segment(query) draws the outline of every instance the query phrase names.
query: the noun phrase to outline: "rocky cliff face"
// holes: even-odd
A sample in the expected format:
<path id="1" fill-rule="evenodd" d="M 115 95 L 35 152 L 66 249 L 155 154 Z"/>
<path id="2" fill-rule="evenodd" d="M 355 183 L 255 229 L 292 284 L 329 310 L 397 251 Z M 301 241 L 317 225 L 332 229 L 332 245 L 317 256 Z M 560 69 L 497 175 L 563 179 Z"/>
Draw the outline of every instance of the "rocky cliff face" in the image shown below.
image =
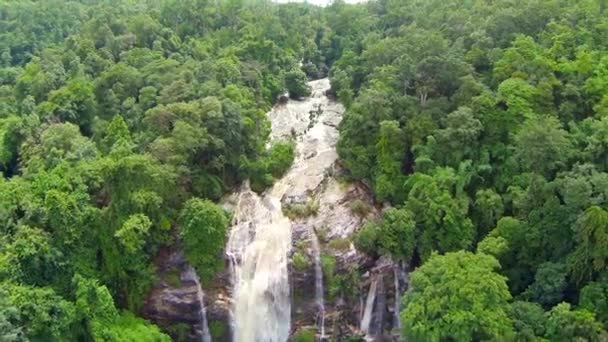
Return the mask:
<path id="1" fill-rule="evenodd" d="M 157 262 L 159 280 L 149 294 L 141 312 L 142 316 L 156 323 L 176 341 L 203 341 L 205 328 L 202 323 L 201 315 L 204 305 L 208 327 L 213 341 L 230 341 L 229 317 L 230 299 L 227 293 L 229 286 L 228 276 L 227 272 L 221 272 L 211 281 L 202 283 L 204 295 L 202 303 L 199 298 L 199 288 L 198 281 L 193 274 L 182 253 L 176 247 L 162 251 L 159 256 Z"/>
<path id="2" fill-rule="evenodd" d="M 375 260 L 357 251 L 353 244 L 354 235 L 365 222 L 378 216 L 381 210 L 373 203 L 371 194 L 361 184 L 344 184 L 335 148 L 338 137 L 337 129 L 344 110 L 342 106 L 325 95 L 330 83 L 326 79 L 312 82 L 313 96 L 303 101 L 290 100 L 277 106 L 268 115 L 272 125 L 272 140 L 295 136 L 297 157 L 293 167 L 266 195 L 258 196 L 245 188 L 226 200 L 226 206 L 243 216 L 239 228 L 245 227 L 245 241 L 263 230 L 268 238 L 274 239 L 268 225 L 251 211 L 272 212 L 276 216 L 276 204 L 266 208 L 267 197 L 278 198 L 283 215 L 288 217 L 287 225 L 275 225 L 271 229 L 290 229 L 290 247 L 287 255 L 291 320 L 287 319 L 290 340 L 297 336 L 313 336 L 316 341 L 391 341 L 397 339 L 398 327 L 399 296 L 407 287 L 407 274 L 402 266 L 384 258 Z M 188 266 L 179 252 L 174 251 L 161 256 L 158 261 L 160 280 L 147 300 L 143 314 L 166 329 L 177 340 L 201 340 L 203 332 L 199 317 L 201 306 L 206 307 L 207 321 L 214 341 L 229 341 L 232 337 L 230 330 L 235 306 L 231 275 L 227 271 L 204 283 L 204 304 L 198 303 L 196 283 L 188 277 Z M 263 303 L 277 301 L 286 291 L 275 292 L 260 291 L 263 298 L 256 302 Z M 265 278 L 271 268 L 264 268 L 260 279 L 275 285 L 276 276 Z M 257 272 L 260 265 L 254 260 L 252 271 Z M 249 202 L 256 204 L 239 208 Z M 260 318 L 260 324 L 269 322 Z"/>
<path id="3" fill-rule="evenodd" d="M 356 184 L 342 185 L 333 174 L 339 174 L 339 166 L 333 165 L 332 174 L 326 176 L 317 189 L 305 195 L 284 197 L 284 205 L 293 206 L 296 200 L 305 203 L 316 202 L 319 209 L 317 213 L 305 218 L 295 218 L 292 227 L 293 235 L 293 246 L 291 254 L 290 279 L 292 286 L 292 327 L 294 336 L 303 331 L 315 331 L 318 341 L 342 341 L 349 340 L 388 341 L 397 340 L 398 326 L 396 295 L 404 291 L 406 283 L 402 266 L 384 258 L 375 260 L 357 251 L 353 244 L 354 235 L 366 220 L 373 219 L 379 214 L 379 210 L 373 205 L 369 192 L 362 186 Z M 324 298 L 322 309 L 315 297 L 315 258 L 319 253 L 321 261 L 323 281 L 322 285 Z M 319 240 L 318 249 L 314 245 L 314 238 Z"/>

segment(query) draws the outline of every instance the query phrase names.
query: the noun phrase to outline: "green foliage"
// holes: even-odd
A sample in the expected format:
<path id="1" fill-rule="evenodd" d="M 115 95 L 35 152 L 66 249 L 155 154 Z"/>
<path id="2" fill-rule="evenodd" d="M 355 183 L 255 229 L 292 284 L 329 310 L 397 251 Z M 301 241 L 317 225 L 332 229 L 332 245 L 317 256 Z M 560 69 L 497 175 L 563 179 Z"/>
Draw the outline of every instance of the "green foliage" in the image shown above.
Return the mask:
<path id="1" fill-rule="evenodd" d="M 295 146 L 293 142 L 280 142 L 274 142 L 268 151 L 258 160 L 248 165 L 252 190 L 257 192 L 261 192 L 272 185 L 275 180 L 279 178 L 288 171 L 292 164 L 295 157 Z"/>
<path id="2" fill-rule="evenodd" d="M 296 342 L 314 342 L 316 338 L 316 335 L 315 330 L 311 329 L 300 329 L 294 334 L 293 339 Z"/>
<path id="3" fill-rule="evenodd" d="M 18 309 L 12 306 L 8 302 L 8 294 L 3 292 L 4 293 L 0 293 L 0 338 L 4 341 L 13 342 L 26 341 L 22 328 L 18 324 L 19 314 Z"/>
<path id="4" fill-rule="evenodd" d="M 580 216 L 580 218 L 576 225 L 578 244 L 572 255 L 571 260 L 572 264 L 571 271 L 575 279 L 579 283 L 593 278 L 595 274 L 604 272 L 608 264 L 608 253 L 605 248 L 608 241 L 608 212 L 596 206 L 593 206 L 586 210 L 584 214 Z"/>
<path id="5" fill-rule="evenodd" d="M 195 198 L 190 200 L 185 203 L 180 215 L 179 221 L 180 225 L 180 234 L 185 254 L 188 260 L 197 270 L 203 277 L 208 277 L 220 269 L 222 261 L 219 256 L 226 242 L 226 230 L 228 226 L 228 217 L 226 212 L 221 208 L 210 201 Z"/>
<path id="6" fill-rule="evenodd" d="M 87 137 L 82 136 L 78 127 L 69 123 L 62 123 L 60 124 L 53 124 L 43 128 L 37 139 L 32 138 L 25 142 L 22 148 L 21 157 L 24 162 L 23 165 L 26 173 L 34 173 L 52 169 L 57 166 L 62 162 L 66 162 L 72 165 L 79 161 L 88 160 L 94 160 L 97 155 L 97 150 L 94 144 Z"/>
<path id="7" fill-rule="evenodd" d="M 509 316 L 509 301 L 511 297 L 506 284 L 506 279 L 495 272 L 499 267 L 498 262 L 492 257 L 482 254 L 473 254 L 466 252 L 454 252 L 443 256 L 435 254 L 411 275 L 411 289 L 404 298 L 405 307 L 402 312 L 403 332 L 408 340 L 417 341 L 450 339 L 459 340 L 479 340 L 496 339 L 512 335 L 512 322 Z"/>
<path id="8" fill-rule="evenodd" d="M 411 212 L 417 227 L 419 239 L 417 249 L 422 257 L 426 259 L 433 250 L 441 252 L 453 251 L 470 247 L 474 238 L 475 232 L 473 224 L 467 216 L 469 202 L 461 189 L 462 185 L 460 175 L 456 175 L 452 169 L 438 169 L 436 175 L 414 174 L 408 181 L 408 186 L 410 190 L 405 208 Z"/>
<path id="9" fill-rule="evenodd" d="M 222 338 L 226 333 L 228 329 L 228 327 L 226 323 L 219 321 L 211 321 L 209 324 L 209 328 L 211 337 L 215 340 L 218 340 Z"/>
<path id="10" fill-rule="evenodd" d="M 548 262 L 540 265 L 537 270 L 534 283 L 530 285 L 524 294 L 532 300 L 546 307 L 550 307 L 562 301 L 564 291 L 567 285 L 566 280 L 566 269 L 565 265 L 552 263 Z"/>
<path id="11" fill-rule="evenodd" d="M 127 252 L 132 253 L 138 252 L 145 243 L 145 238 L 152 224 L 148 217 L 142 214 L 137 214 L 129 217 L 125 222 L 120 229 L 118 229 L 114 235 L 119 241 L 119 242 Z"/>
<path id="12" fill-rule="evenodd" d="M 332 238 L 327 245 L 328 247 L 338 251 L 348 251 L 350 247 L 352 242 L 350 238 Z"/>
<path id="13" fill-rule="evenodd" d="M 164 275 L 164 279 L 168 284 L 169 286 L 174 287 L 180 287 L 182 284 L 180 273 L 178 270 L 174 270 Z"/>
<path id="14" fill-rule="evenodd" d="M 311 261 L 308 256 L 304 253 L 300 251 L 296 251 L 293 255 L 292 258 L 292 262 L 294 267 L 298 272 L 302 272 L 307 270 L 309 269 L 311 265 Z"/>
<path id="15" fill-rule="evenodd" d="M 354 241 L 357 248 L 375 257 L 384 254 L 405 261 L 421 259 L 422 269 L 440 253 L 473 249 L 497 257 L 513 297 L 535 301 L 548 308 L 561 300 L 580 302 L 575 311 L 560 303 L 550 312 L 546 325 L 535 304 L 518 302 L 510 305 L 516 340 L 604 340 L 605 336 L 592 316 L 607 324 L 602 291 L 606 271 L 608 186 L 608 106 L 607 9 L 604 1 L 379 1 L 351 6 L 339 0 L 324 8 L 303 4 L 276 4 L 265 1 L 82 1 L 54 0 L 50 1 L 0 1 L 0 173 L 0 331 L 0 340 L 167 340 L 155 328 L 121 310 L 137 311 L 155 279 L 155 259 L 159 250 L 174 244 L 173 229 L 178 230 L 189 260 L 206 276 L 216 271 L 228 221 L 221 209 L 210 204 L 248 178 L 253 190 L 263 192 L 288 170 L 296 154 L 293 142 L 278 142 L 266 149 L 270 127 L 264 113 L 287 88 L 293 98 L 310 95 L 306 79 L 329 73 L 333 89 L 346 108 L 336 148 L 349 179 L 367 184 L 377 199 L 398 209 L 388 209 L 381 220 L 364 225 Z M 455 330 L 428 338 L 493 339 L 499 331 L 510 339 L 501 310 L 481 310 L 453 315 Z M 332 295 L 349 292 L 355 275 L 334 272 L 327 287 Z M 82 286 L 99 297 L 99 310 L 86 309 L 74 294 Z M 353 201 L 350 209 L 364 219 L 374 210 L 366 202 Z M 479 270 L 464 278 L 482 283 L 493 271 Z M 315 214 L 314 204 L 296 208 L 294 216 Z M 76 273 L 95 283 L 74 282 Z M 469 330 L 472 312 L 480 324 Z M 426 328 L 439 327 L 435 316 Z M 441 304 L 447 294 L 433 294 Z"/>
<path id="16" fill-rule="evenodd" d="M 404 140 L 403 134 L 397 121 L 384 121 L 380 123 L 378 143 L 375 145 L 376 150 L 378 167 L 374 176 L 374 191 L 379 200 L 386 200 L 390 199 L 398 203 L 399 199 L 403 200 L 403 193 L 404 178 L 401 173 L 402 151 Z"/>
<path id="17" fill-rule="evenodd" d="M 39 338 L 48 338 L 60 340 L 65 339 L 69 339 L 70 334 L 70 330 L 76 323 L 75 309 L 74 304 L 63 299 L 50 288 L 44 287 L 33 287 L 14 284 L 7 282 L 0 282 L 0 294 L 3 298 L 1 304 L 0 312 L 12 312 L 11 316 L 15 321 L 13 331 L 17 328 L 21 328 L 25 335 L 34 339 Z"/>
<path id="18" fill-rule="evenodd" d="M 356 199 L 349 204 L 349 207 L 352 212 L 361 218 L 364 218 L 368 216 L 373 210 L 373 208 L 367 203 L 360 199 Z"/>
<path id="19" fill-rule="evenodd" d="M 355 246 L 360 250 L 371 255 L 378 253 L 389 255 L 396 260 L 401 260 L 409 262 L 412 257 L 416 247 L 416 225 L 411 213 L 405 209 L 400 209 L 390 208 L 385 211 L 381 219 L 377 222 L 370 222 L 363 226 L 356 235 Z"/>
<path id="20" fill-rule="evenodd" d="M 327 297 L 331 300 L 337 296 L 341 290 L 340 283 L 340 279 L 336 272 L 336 259 L 333 255 L 325 254 L 321 254 L 321 266 L 323 273 L 323 277 L 325 285 L 326 293 Z"/>
<path id="21" fill-rule="evenodd" d="M 297 68 L 294 68 L 285 74 L 285 83 L 287 90 L 292 98 L 296 99 L 307 96 L 311 95 L 311 90 L 307 83 L 308 81 L 306 74 L 301 70 Z"/>
<path id="22" fill-rule="evenodd" d="M 61 252 L 52 246 L 51 241 L 51 236 L 43 230 L 26 226 L 20 226 L 10 242 L 4 248 L 3 262 L 6 263 L 6 268 L 2 271 L 8 273 L 9 278 L 28 284 L 35 285 L 45 285 L 52 281 L 57 275 L 57 273 L 62 271 L 61 262 L 62 257 Z"/>
<path id="23" fill-rule="evenodd" d="M 390 208 L 383 213 L 382 222 L 379 234 L 380 253 L 391 255 L 394 259 L 409 262 L 412 257 L 415 250 L 416 238 L 415 239 L 416 229 L 416 224 L 411 213 L 407 210 Z"/>
<path id="24" fill-rule="evenodd" d="M 474 249 L 498 258 L 513 296 L 533 300 L 548 308 L 563 300 L 574 301 L 587 283 L 599 281 L 606 270 L 604 256 L 608 246 L 602 230 L 607 226 L 602 218 L 608 204 L 606 173 L 607 129 L 605 117 L 607 105 L 606 41 L 597 40 L 599 27 L 605 27 L 608 7 L 601 1 L 567 2 L 472 2 L 431 0 L 426 2 L 404 1 L 383 1 L 358 8 L 339 4 L 329 9 L 330 27 L 346 36 L 332 43 L 342 50 L 330 71 L 332 87 L 347 109 L 341 122 L 337 150 L 350 180 L 361 181 L 370 187 L 377 199 L 410 212 L 415 225 L 413 236 L 414 253 L 424 263 L 434 250 L 440 253 Z M 357 248 L 372 256 L 394 254 L 385 245 L 410 249 L 402 233 L 387 238 L 380 221 L 364 225 L 355 238 Z M 544 338 L 537 328 L 535 333 L 522 333 L 522 339 L 531 340 Z M 360 45 L 352 45 L 347 37 L 357 37 Z"/>
<path id="25" fill-rule="evenodd" d="M 354 243 L 357 250 L 361 251 L 369 255 L 373 256 L 377 254 L 379 250 L 379 236 L 380 230 L 377 224 L 373 221 L 369 221 L 361 227 L 357 233 L 356 232 Z"/>
<path id="26" fill-rule="evenodd" d="M 119 313 L 115 306 L 111 295 L 106 287 L 100 285 L 96 280 L 86 279 L 78 275 L 74 279 L 76 290 L 76 310 L 78 317 L 86 322 L 86 327 L 87 331 L 95 341 L 127 341 L 131 340 L 152 341 L 170 341 L 169 337 L 161 332 L 156 326 L 152 325 L 128 312 Z"/>
<path id="27" fill-rule="evenodd" d="M 593 282 L 583 287 L 580 293 L 579 302 L 580 307 L 596 314 L 596 318 L 604 324 L 604 328 L 608 327 L 608 287 L 605 282 Z"/>
<path id="28" fill-rule="evenodd" d="M 295 147 L 293 143 L 287 142 L 277 142 L 272 145 L 269 152 L 267 164 L 268 170 L 272 176 L 278 179 L 290 168 L 292 164 L 295 157 Z"/>
<path id="29" fill-rule="evenodd" d="M 301 203 L 283 204 L 282 208 L 283 214 L 292 220 L 300 218 L 305 218 L 316 215 L 319 209 L 319 203 L 313 199 L 309 199 L 305 204 Z"/>
<path id="30" fill-rule="evenodd" d="M 523 170 L 535 172 L 548 176 L 557 170 L 562 168 L 572 153 L 571 145 L 566 131 L 561 128 L 561 125 L 557 119 L 550 117 L 545 118 L 539 117 L 525 122 L 514 138 L 516 152 L 514 156 Z"/>
<path id="31" fill-rule="evenodd" d="M 513 322 L 513 326 L 515 331 L 515 339 L 519 341 L 539 341 L 543 335 L 544 337 L 547 320 L 545 312 L 540 305 L 533 303 L 522 301 L 516 301 L 511 304 L 510 316 Z"/>
<path id="32" fill-rule="evenodd" d="M 607 334 L 603 329 L 601 323 L 595 320 L 594 314 L 585 310 L 571 310 L 570 304 L 566 303 L 560 303 L 551 310 L 548 317 L 546 337 L 552 341 L 571 341 L 575 340 L 598 341 L 606 340 Z"/>
<path id="33" fill-rule="evenodd" d="M 296 66 L 300 60 L 310 74 L 326 74 L 329 65 L 342 53 L 332 47 L 347 46 L 329 27 L 322 8 L 304 4 L 279 5 L 266 2 L 212 2 L 163 0 L 141 3 L 123 0 L 108 2 L 55 0 L 36 3 L 29 1 L 0 1 L 0 173 L 0 286 L 11 289 L 0 294 L 0 340 L 166 341 L 158 329 L 123 310 L 138 311 L 157 278 L 155 261 L 160 250 L 176 248 L 180 240 L 190 261 L 203 276 L 212 276 L 221 262 L 220 254 L 225 242 L 228 217 L 209 201 L 218 199 L 249 177 L 254 190 L 263 191 L 288 170 L 296 154 L 293 142 L 277 142 L 266 150 L 270 126 L 265 113 L 286 87 L 296 96 L 307 96 L 310 91 L 305 74 Z M 322 50 L 333 56 L 327 60 Z"/>

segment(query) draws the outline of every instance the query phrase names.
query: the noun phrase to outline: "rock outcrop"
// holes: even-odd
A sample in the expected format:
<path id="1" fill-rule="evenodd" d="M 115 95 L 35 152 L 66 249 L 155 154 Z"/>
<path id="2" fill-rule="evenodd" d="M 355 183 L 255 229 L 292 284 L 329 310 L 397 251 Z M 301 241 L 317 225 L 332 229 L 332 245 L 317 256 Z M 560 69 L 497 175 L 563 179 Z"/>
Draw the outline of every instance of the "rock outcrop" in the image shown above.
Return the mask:
<path id="1" fill-rule="evenodd" d="M 188 271 L 190 268 L 183 255 L 177 248 L 163 250 L 159 255 L 156 262 L 158 273 L 159 281 L 150 292 L 144 304 L 141 315 L 157 324 L 176 341 L 202 341 L 204 329 L 202 325 L 201 316 L 202 307 L 198 295 L 198 280 L 194 278 L 193 273 Z M 230 299 L 226 292 L 229 284 L 226 272 L 222 272 L 209 282 L 203 282 L 206 317 L 213 341 L 230 341 L 229 317 Z"/>
<path id="2" fill-rule="evenodd" d="M 292 326 L 293 334 L 307 330 L 314 330 L 317 334 L 317 341 L 342 341 L 348 338 L 375 341 L 392 341 L 398 338 L 398 299 L 407 285 L 399 270 L 403 268 L 385 257 L 375 260 L 359 252 L 354 248 L 353 241 L 355 234 L 366 220 L 373 219 L 379 215 L 379 209 L 375 207 L 366 188 L 357 184 L 344 185 L 338 182 L 335 175 L 339 173 L 339 166 L 335 165 L 317 189 L 305 195 L 294 195 L 284 198 L 284 204 L 293 205 L 314 202 L 318 204 L 318 212 L 310 217 L 296 218 L 292 226 L 293 242 L 290 271 L 290 279 L 292 286 Z M 315 297 L 315 274 L 314 259 L 316 253 L 320 253 L 323 269 L 324 312 L 320 313 Z M 356 212 L 355 206 L 365 206 L 366 216 Z M 315 252 L 312 242 L 316 237 L 319 241 L 320 250 Z M 370 305 L 368 322 L 363 322 L 367 305 Z M 324 314 L 323 323 L 319 317 Z"/>

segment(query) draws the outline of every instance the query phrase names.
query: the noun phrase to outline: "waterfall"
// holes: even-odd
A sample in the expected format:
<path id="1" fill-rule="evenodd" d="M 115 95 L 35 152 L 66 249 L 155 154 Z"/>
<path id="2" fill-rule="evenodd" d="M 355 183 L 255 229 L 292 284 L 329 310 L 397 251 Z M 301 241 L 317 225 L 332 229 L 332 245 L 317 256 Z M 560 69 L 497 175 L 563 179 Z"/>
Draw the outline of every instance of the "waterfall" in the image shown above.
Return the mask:
<path id="1" fill-rule="evenodd" d="M 363 333 L 367 334 L 370 332 L 370 328 L 372 320 L 373 311 L 377 293 L 377 279 L 375 276 L 372 280 L 367 297 L 365 307 L 361 321 L 360 325 L 360 329 Z"/>
<path id="2" fill-rule="evenodd" d="M 393 324 L 393 335 L 397 337 L 401 336 L 401 324 L 400 317 L 401 297 L 403 293 L 409 286 L 409 280 L 408 265 L 403 263 L 395 262 L 393 266 L 394 276 L 394 287 L 395 304 Z"/>
<path id="3" fill-rule="evenodd" d="M 372 339 L 376 337 L 382 336 L 383 332 L 384 314 L 386 310 L 386 293 L 384 285 L 383 277 L 380 273 L 378 280 L 377 287 L 376 304 L 374 309 L 374 313 L 372 323 L 369 330 L 369 334 Z"/>
<path id="4" fill-rule="evenodd" d="M 337 158 L 335 146 L 338 137 L 337 126 L 344 110 L 341 105 L 328 99 L 324 94 L 330 87 L 328 78 L 310 82 L 312 96 L 301 101 L 288 100 L 285 104 L 277 105 L 267 115 L 271 124 L 271 141 L 296 137 L 296 158 L 290 170 L 270 189 L 261 195 L 252 192 L 247 184 L 238 192 L 231 230 L 226 248 L 226 255 L 229 261 L 232 281 L 232 300 L 231 323 L 234 342 L 285 342 L 289 337 L 291 322 L 291 309 L 288 267 L 288 255 L 292 245 L 291 222 L 282 214 L 281 201 L 285 196 L 304 197 L 319 186 L 325 175 L 325 170 L 331 166 Z M 324 315 L 322 270 L 317 270 L 317 301 L 321 312 L 320 322 L 321 334 L 324 333 Z M 311 119 L 310 111 L 318 111 L 313 123 Z"/>
<path id="5" fill-rule="evenodd" d="M 314 256 L 315 282 L 315 296 L 316 304 L 318 309 L 317 320 L 317 324 L 320 330 L 320 337 L 321 339 L 325 337 L 325 313 L 324 296 L 323 277 L 323 273 L 321 259 L 321 255 L 319 243 L 318 238 L 314 230 L 311 227 L 310 232 L 312 245 Z"/>
<path id="6" fill-rule="evenodd" d="M 193 267 L 188 267 L 187 271 L 187 277 L 193 280 L 196 286 L 197 290 L 197 298 L 200 305 L 200 309 L 199 316 L 201 328 L 202 342 L 211 342 L 211 338 L 207 320 L 206 309 L 204 301 L 204 293 L 200 284 L 200 280 L 196 272 Z"/>
<path id="7" fill-rule="evenodd" d="M 399 332 L 401 327 L 400 320 L 400 298 L 401 296 L 399 282 L 401 272 L 401 268 L 399 263 L 395 262 L 393 270 L 394 272 L 394 293 L 395 297 L 394 312 L 393 329 Z"/>
<path id="8" fill-rule="evenodd" d="M 290 325 L 290 306 L 287 264 L 287 253 L 291 245 L 290 221 L 282 215 L 279 199 L 271 196 L 262 199 L 249 190 L 241 195 L 235 214 L 235 224 L 229 240 L 228 250 L 233 274 L 233 337 L 236 342 L 247 341 L 282 342 L 288 339 Z"/>

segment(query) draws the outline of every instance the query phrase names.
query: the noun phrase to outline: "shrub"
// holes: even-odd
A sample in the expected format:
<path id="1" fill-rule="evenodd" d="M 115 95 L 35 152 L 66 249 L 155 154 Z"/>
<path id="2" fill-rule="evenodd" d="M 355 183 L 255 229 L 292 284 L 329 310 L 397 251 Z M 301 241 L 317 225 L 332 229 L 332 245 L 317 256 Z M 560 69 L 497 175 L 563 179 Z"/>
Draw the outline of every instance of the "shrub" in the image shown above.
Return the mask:
<path id="1" fill-rule="evenodd" d="M 259 159 L 255 161 L 246 163 L 251 185 L 251 189 L 256 192 L 261 193 L 267 188 L 273 185 L 276 179 L 282 177 L 291 166 L 295 157 L 295 147 L 292 141 L 281 141 L 279 142 L 275 142 L 267 152 Z"/>
<path id="2" fill-rule="evenodd" d="M 268 171 L 272 176 L 276 178 L 280 178 L 291 166 L 295 157 L 295 147 L 293 142 L 288 142 L 283 141 L 281 142 L 275 142 L 271 147 L 268 153 L 267 162 L 267 167 Z"/>
<path id="3" fill-rule="evenodd" d="M 368 222 L 356 233 L 355 237 L 354 242 L 356 249 L 371 256 L 377 255 L 379 247 L 379 239 L 378 235 L 379 229 L 375 222 Z"/>
<path id="4" fill-rule="evenodd" d="M 365 218 L 366 217 L 371 213 L 372 209 L 370 205 L 359 199 L 357 199 L 350 204 L 350 208 L 352 212 L 361 218 Z"/>
<path id="5" fill-rule="evenodd" d="M 186 257 L 190 264 L 194 266 L 202 277 L 208 278 L 221 268 L 222 264 L 222 260 L 219 256 L 226 241 L 226 231 L 229 222 L 227 213 L 220 207 L 208 200 L 195 198 L 186 202 L 184 208 L 180 214 L 179 221 L 181 229 L 180 233 Z"/>
<path id="6" fill-rule="evenodd" d="M 344 251 L 349 249 L 351 244 L 351 240 L 348 238 L 338 238 L 330 240 L 328 244 L 330 248 L 340 251 Z"/>
<path id="7" fill-rule="evenodd" d="M 292 261 L 293 265 L 296 270 L 299 271 L 303 271 L 309 268 L 311 264 L 311 262 L 307 255 L 299 251 L 297 251 L 293 254 Z"/>
<path id="8" fill-rule="evenodd" d="M 285 84 L 290 96 L 295 99 L 311 95 L 311 90 L 307 83 L 308 81 L 305 73 L 301 69 L 295 68 L 285 74 Z"/>
<path id="9" fill-rule="evenodd" d="M 294 342 L 315 342 L 316 335 L 314 329 L 303 328 L 305 329 L 300 329 L 294 336 Z"/>
<path id="10" fill-rule="evenodd" d="M 335 275 L 336 260 L 334 256 L 326 254 L 321 254 L 321 265 L 326 286 L 327 295 L 329 299 L 333 299 L 339 293 L 340 287 L 340 279 Z"/>
<path id="11" fill-rule="evenodd" d="M 316 215 L 319 209 L 319 203 L 313 200 L 309 200 L 306 204 L 299 203 L 284 205 L 283 204 L 282 208 L 284 215 L 293 220 L 299 218 L 304 218 Z"/>
<path id="12" fill-rule="evenodd" d="M 212 340 L 220 340 L 225 333 L 226 333 L 227 329 L 226 323 L 219 321 L 214 320 L 209 323 L 209 331 L 212 338 Z"/>

